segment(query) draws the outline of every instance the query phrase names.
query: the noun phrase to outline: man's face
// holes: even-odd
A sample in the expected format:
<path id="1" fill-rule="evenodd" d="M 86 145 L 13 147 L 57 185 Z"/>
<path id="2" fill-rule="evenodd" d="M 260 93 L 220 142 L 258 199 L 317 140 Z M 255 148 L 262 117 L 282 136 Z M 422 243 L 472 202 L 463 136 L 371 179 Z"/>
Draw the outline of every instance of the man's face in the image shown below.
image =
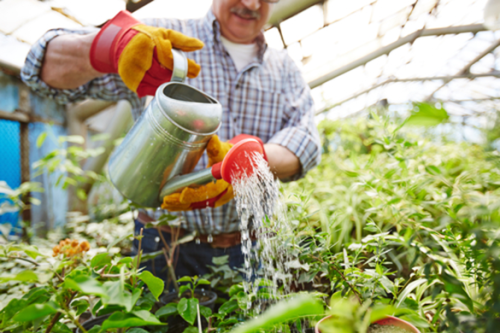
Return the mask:
<path id="1" fill-rule="evenodd" d="M 270 13 L 270 4 L 260 0 L 213 0 L 212 8 L 215 16 L 220 24 L 222 35 L 229 40 L 236 43 L 243 43 L 245 44 L 252 43 L 259 34 L 269 17 Z"/>

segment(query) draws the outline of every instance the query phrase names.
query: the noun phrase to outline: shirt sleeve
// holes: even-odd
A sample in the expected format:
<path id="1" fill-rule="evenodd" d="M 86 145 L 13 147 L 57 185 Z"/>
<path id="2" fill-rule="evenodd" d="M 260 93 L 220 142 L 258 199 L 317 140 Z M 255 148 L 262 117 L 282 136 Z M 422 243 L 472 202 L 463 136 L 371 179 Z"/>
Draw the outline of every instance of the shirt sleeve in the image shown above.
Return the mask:
<path id="1" fill-rule="evenodd" d="M 58 36 L 66 34 L 88 34 L 96 31 L 96 28 L 83 28 L 78 30 L 62 29 L 54 29 L 47 32 L 34 44 L 28 54 L 21 72 L 21 77 L 24 83 L 34 91 L 40 95 L 54 99 L 58 104 L 65 104 L 80 101 L 87 98 L 112 101 L 126 100 L 130 102 L 134 119 L 138 117 L 142 111 L 143 103 L 140 98 L 125 85 L 118 74 L 108 74 L 90 81 L 85 84 L 73 89 L 57 89 L 51 87 L 41 80 L 40 76 L 43 61 L 48 43 L 53 39 Z"/>
<path id="2" fill-rule="evenodd" d="M 284 127 L 271 138 L 268 143 L 278 144 L 287 148 L 299 158 L 301 165 L 301 171 L 285 181 L 290 181 L 299 179 L 305 176 L 307 172 L 320 163 L 321 159 L 321 148 L 318 130 L 314 121 L 314 104 L 309 87 L 303 78 L 300 71 L 291 58 L 286 55 L 285 62 L 285 82 L 283 92 L 285 104 L 284 118 L 283 121 Z"/>

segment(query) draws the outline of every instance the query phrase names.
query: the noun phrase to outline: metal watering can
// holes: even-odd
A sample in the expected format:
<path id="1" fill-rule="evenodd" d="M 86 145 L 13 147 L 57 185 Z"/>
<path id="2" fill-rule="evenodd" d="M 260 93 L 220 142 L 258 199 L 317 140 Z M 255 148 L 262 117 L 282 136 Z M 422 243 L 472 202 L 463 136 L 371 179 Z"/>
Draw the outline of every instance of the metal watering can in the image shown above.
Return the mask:
<path id="1" fill-rule="evenodd" d="M 108 169 L 111 181 L 124 197 L 139 205 L 147 207 L 159 207 L 162 202 L 161 190 L 167 182 L 176 176 L 188 174 L 193 170 L 203 153 L 208 142 L 220 127 L 222 114 L 222 106 L 216 99 L 195 88 L 183 83 L 187 74 L 187 59 L 183 52 L 176 50 L 172 50 L 174 65 L 171 81 L 160 86 L 157 90 L 154 98 L 126 136 L 122 143 L 115 149 L 109 160 Z"/>
<path id="2" fill-rule="evenodd" d="M 221 124 L 222 106 L 217 100 L 201 91 L 183 83 L 187 73 L 187 59 L 183 53 L 177 50 L 172 50 L 174 63 L 174 67 L 171 81 L 160 86 L 157 90 L 154 98 L 121 143 L 112 154 L 108 166 L 111 181 L 124 197 L 139 205 L 147 207 L 160 207 L 164 196 L 177 192 L 188 186 L 204 185 L 217 179 L 223 179 L 230 183 L 243 175 L 251 175 L 254 170 L 253 154 L 258 153 L 266 158 L 262 141 L 258 138 L 242 134 L 229 141 L 234 144 L 222 162 L 218 163 L 207 169 L 191 173 L 198 162 L 212 136 L 216 133 Z"/>

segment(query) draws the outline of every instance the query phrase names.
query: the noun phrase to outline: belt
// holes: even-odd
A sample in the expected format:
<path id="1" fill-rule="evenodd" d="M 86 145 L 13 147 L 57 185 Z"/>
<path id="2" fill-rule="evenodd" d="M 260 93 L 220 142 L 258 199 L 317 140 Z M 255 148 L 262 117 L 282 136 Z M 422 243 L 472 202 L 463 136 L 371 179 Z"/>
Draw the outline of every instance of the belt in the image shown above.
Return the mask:
<path id="1" fill-rule="evenodd" d="M 208 240 L 208 235 L 197 235 L 197 239 L 201 242 L 210 244 L 214 248 L 227 248 L 241 244 L 241 232 L 233 232 L 231 233 L 227 233 L 212 235 L 212 240 L 210 243 Z M 150 223 L 156 221 L 144 212 L 139 211 L 137 219 L 140 223 L 145 224 Z M 163 232 L 167 233 L 172 234 L 172 228 L 169 226 L 160 226 L 159 229 Z M 179 238 L 190 232 L 180 227 L 179 234 Z M 254 232 L 250 232 L 250 237 L 253 241 L 257 239 Z"/>

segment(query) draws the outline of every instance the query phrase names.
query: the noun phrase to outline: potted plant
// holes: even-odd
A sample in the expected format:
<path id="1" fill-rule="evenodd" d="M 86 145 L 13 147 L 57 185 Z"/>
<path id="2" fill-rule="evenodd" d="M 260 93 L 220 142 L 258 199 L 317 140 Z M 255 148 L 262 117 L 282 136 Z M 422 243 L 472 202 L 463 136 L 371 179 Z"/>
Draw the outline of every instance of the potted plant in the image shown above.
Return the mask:
<path id="1" fill-rule="evenodd" d="M 392 316 L 392 314 L 406 312 L 403 310 L 398 310 L 390 305 L 384 304 L 374 304 L 370 301 L 360 303 L 354 298 L 342 298 L 339 294 L 335 294 L 331 299 L 329 309 L 326 316 L 317 323 L 315 329 L 315 333 L 413 333 L 421 333 L 418 329 L 410 323 L 397 317 Z"/>

